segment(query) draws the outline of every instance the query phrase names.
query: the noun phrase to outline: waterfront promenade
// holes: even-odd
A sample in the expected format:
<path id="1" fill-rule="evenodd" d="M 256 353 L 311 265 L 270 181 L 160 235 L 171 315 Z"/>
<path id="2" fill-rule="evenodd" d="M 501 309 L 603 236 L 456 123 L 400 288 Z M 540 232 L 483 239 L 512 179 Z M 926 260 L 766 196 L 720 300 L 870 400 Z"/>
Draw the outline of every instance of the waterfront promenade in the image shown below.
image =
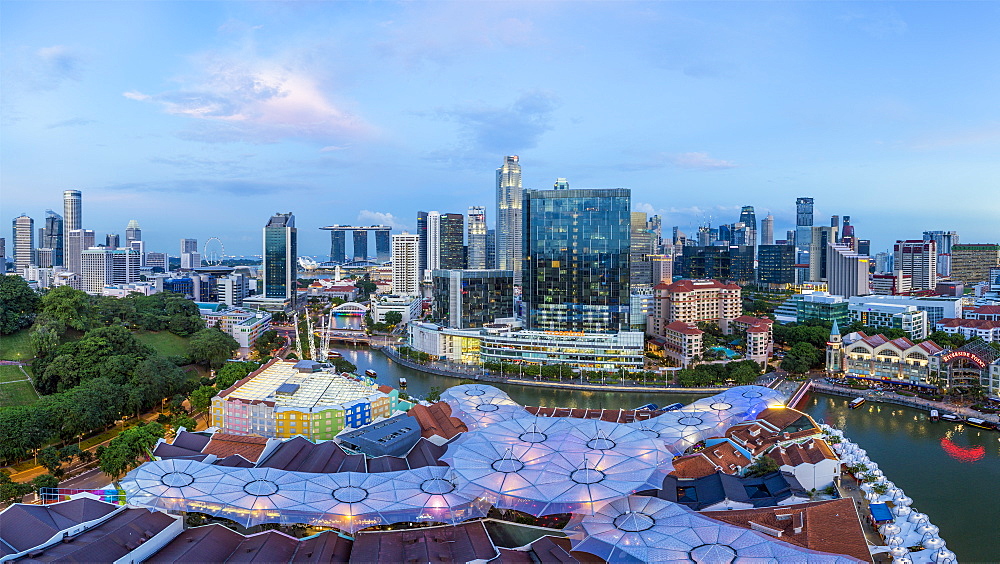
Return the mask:
<path id="1" fill-rule="evenodd" d="M 1000 422 L 1000 416 L 993 414 L 985 414 L 968 407 L 958 406 L 943 402 L 928 400 L 917 397 L 902 396 L 887 390 L 883 395 L 873 396 L 870 390 L 855 390 L 851 388 L 840 386 L 817 380 L 811 380 L 811 390 L 848 397 L 857 397 L 862 396 L 882 402 L 908 406 L 928 411 L 935 408 L 941 412 L 951 412 L 966 417 L 974 417 L 993 422 Z"/>
<path id="2" fill-rule="evenodd" d="M 371 347 L 377 350 L 393 361 L 411 369 L 441 376 L 490 382 L 558 389 L 571 389 L 585 391 L 662 393 L 696 394 L 703 393 L 713 394 L 729 388 L 725 386 L 689 388 L 661 385 L 611 384 L 600 384 L 583 382 L 582 377 L 557 381 L 540 380 L 503 376 L 495 372 L 480 368 L 436 361 L 418 362 L 399 355 L 395 349 L 389 346 L 377 347 Z M 610 378 L 609 382 L 616 381 Z"/>

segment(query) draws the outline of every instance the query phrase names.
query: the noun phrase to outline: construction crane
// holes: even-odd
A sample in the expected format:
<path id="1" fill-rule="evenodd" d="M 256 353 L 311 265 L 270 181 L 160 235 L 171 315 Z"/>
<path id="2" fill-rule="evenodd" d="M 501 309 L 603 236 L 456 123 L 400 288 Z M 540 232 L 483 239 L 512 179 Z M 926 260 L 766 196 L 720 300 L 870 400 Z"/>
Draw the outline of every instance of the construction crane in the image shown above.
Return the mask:
<path id="1" fill-rule="evenodd" d="M 315 360 L 314 349 L 314 341 L 315 337 L 313 331 L 313 326 L 311 317 L 307 310 L 306 315 L 307 330 L 308 340 L 308 345 L 309 355 L 311 359 Z"/>
<path id="2" fill-rule="evenodd" d="M 296 312 L 293 316 L 293 322 L 295 329 L 295 335 L 297 356 L 300 360 L 303 359 L 302 341 L 300 337 L 299 332 L 298 313 Z"/>

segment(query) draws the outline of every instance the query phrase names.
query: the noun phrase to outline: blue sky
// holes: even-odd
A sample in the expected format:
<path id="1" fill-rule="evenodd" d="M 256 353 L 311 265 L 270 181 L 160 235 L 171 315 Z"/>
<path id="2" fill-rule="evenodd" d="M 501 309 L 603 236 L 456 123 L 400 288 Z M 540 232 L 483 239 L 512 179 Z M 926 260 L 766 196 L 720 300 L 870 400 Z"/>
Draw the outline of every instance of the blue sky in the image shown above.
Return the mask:
<path id="1" fill-rule="evenodd" d="M 832 214 L 851 215 L 859 237 L 873 239 L 873 253 L 899 238 L 919 238 L 923 230 L 957 230 L 964 242 L 1000 242 L 1000 3 L 992 2 L 736 2 L 673 3 L 517 2 L 4 2 L 0 33 L 2 51 L 0 185 L 4 222 L 24 211 L 39 221 L 48 207 L 60 212 L 62 189 L 83 190 L 85 228 L 122 234 L 128 219 L 139 219 L 149 249 L 176 253 L 180 237 L 221 237 L 228 253 L 259 253 L 260 230 L 271 212 L 296 213 L 302 254 L 326 254 L 330 244 L 320 225 L 383 222 L 412 230 L 417 209 L 465 213 L 469 205 L 486 205 L 493 221 L 495 170 L 506 154 L 520 154 L 525 188 L 548 188 L 557 177 L 568 177 L 573 187 L 631 187 L 634 209 L 659 213 L 689 233 L 710 217 L 714 224 L 736 221 L 742 204 L 776 215 L 776 235 L 793 226 L 795 197 L 814 196 L 819 225 Z"/>

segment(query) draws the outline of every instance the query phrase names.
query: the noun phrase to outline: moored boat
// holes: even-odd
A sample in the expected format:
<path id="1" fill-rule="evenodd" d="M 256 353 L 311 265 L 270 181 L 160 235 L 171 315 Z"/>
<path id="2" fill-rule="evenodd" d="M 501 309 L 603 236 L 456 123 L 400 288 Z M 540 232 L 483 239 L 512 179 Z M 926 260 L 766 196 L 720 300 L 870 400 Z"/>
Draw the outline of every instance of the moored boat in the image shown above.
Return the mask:
<path id="1" fill-rule="evenodd" d="M 930 412 L 929 416 L 931 421 L 937 421 L 940 419 L 940 415 L 937 409 L 931 409 Z"/>
<path id="2" fill-rule="evenodd" d="M 407 386 L 407 380 L 405 377 L 401 377 L 400 379 L 399 377 L 399 384 L 400 388 L 406 388 Z"/>
<path id="3" fill-rule="evenodd" d="M 943 420 L 951 422 L 960 422 L 961 418 L 954 414 L 948 413 L 944 413 L 939 417 Z"/>
<path id="4" fill-rule="evenodd" d="M 866 399 L 862 397 L 858 397 L 851 401 L 848 405 L 851 409 L 854 409 L 859 407 L 865 403 Z"/>
<path id="5" fill-rule="evenodd" d="M 377 375 L 376 371 L 369 369 L 365 370 L 365 372 L 367 376 L 373 377 L 377 376 Z"/>
<path id="6" fill-rule="evenodd" d="M 980 428 L 993 430 L 997 429 L 996 425 L 991 422 L 986 421 L 978 418 L 970 417 L 966 419 L 966 423 L 972 426 L 978 427 Z"/>

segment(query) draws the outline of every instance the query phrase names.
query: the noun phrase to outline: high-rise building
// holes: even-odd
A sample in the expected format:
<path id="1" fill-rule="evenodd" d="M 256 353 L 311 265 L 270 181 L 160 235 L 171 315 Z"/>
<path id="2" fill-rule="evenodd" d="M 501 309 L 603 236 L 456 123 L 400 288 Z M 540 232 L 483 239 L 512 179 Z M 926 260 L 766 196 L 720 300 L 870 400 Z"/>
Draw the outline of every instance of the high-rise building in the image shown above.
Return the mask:
<path id="1" fill-rule="evenodd" d="M 439 269 L 461 269 L 465 268 L 464 232 L 465 228 L 463 214 L 450 213 L 440 215 L 439 230 L 439 246 L 437 251 L 439 256 Z"/>
<path id="2" fill-rule="evenodd" d="M 631 225 L 630 240 L 630 282 L 634 285 L 648 285 L 653 284 L 652 277 L 652 264 L 648 256 L 655 254 L 656 250 L 656 237 L 645 212 L 632 212 L 630 216 Z"/>
<path id="3" fill-rule="evenodd" d="M 674 270 L 673 263 L 674 263 L 672 254 L 657 254 L 648 256 L 651 266 L 652 279 L 651 284 L 654 285 L 662 283 L 672 284 Z"/>
<path id="4" fill-rule="evenodd" d="M 801 197 L 796 199 L 796 227 L 794 241 L 796 248 L 796 266 L 797 272 L 796 281 L 801 284 L 810 281 L 810 247 L 812 243 L 812 236 L 814 199 L 809 197 Z"/>
<path id="5" fill-rule="evenodd" d="M 891 273 L 895 271 L 894 264 L 894 254 L 884 251 L 876 254 L 874 258 L 876 263 L 875 267 L 875 271 L 881 273 Z"/>
<path id="6" fill-rule="evenodd" d="M 424 211 L 418 211 L 416 225 L 417 235 L 419 240 L 418 247 L 418 271 L 422 277 L 424 272 L 428 268 L 428 221 L 429 213 Z"/>
<path id="7" fill-rule="evenodd" d="M 249 278 L 243 274 L 233 273 L 228 275 L 219 277 L 215 280 L 218 301 L 232 307 L 238 307 L 243 305 L 243 301 L 249 296 Z"/>
<path id="8" fill-rule="evenodd" d="M 391 227 L 380 227 L 373 229 L 374 233 L 376 248 L 376 259 L 378 263 L 383 264 L 391 259 L 390 239 Z"/>
<path id="9" fill-rule="evenodd" d="M 956 231 L 923 231 L 923 240 L 927 241 L 932 240 L 936 242 L 937 246 L 937 274 L 942 277 L 947 277 L 951 276 L 951 258 L 953 246 L 959 243 L 959 237 Z"/>
<path id="10" fill-rule="evenodd" d="M 50 210 L 46 210 L 46 215 L 44 233 L 44 238 L 38 242 L 41 248 L 51 249 L 52 262 L 52 266 L 63 266 L 64 262 L 64 245 L 65 241 L 64 232 L 64 222 L 62 216 Z"/>
<path id="11" fill-rule="evenodd" d="M 496 243 L 496 229 L 488 229 L 486 235 L 486 267 L 489 269 L 497 269 Z"/>
<path id="12" fill-rule="evenodd" d="M 795 283 L 795 247 L 791 245 L 761 245 L 758 249 L 758 264 L 757 275 L 759 284 L 767 284 L 782 285 Z"/>
<path id="13" fill-rule="evenodd" d="M 502 270 L 435 270 L 432 274 L 432 302 L 434 318 L 444 325 L 453 328 L 477 328 L 493 322 L 499 318 L 508 318 L 514 315 L 514 295 L 513 272 Z"/>
<path id="14" fill-rule="evenodd" d="M 569 181 L 565 178 L 557 178 L 554 184 L 554 189 L 558 190 L 562 190 L 569 189 Z"/>
<path id="15" fill-rule="evenodd" d="M 368 258 L 368 234 L 366 230 L 357 229 L 353 231 L 353 260 L 359 262 L 365 262 Z"/>
<path id="16" fill-rule="evenodd" d="M 14 249 L 14 260 L 15 270 L 19 273 L 23 273 L 25 268 L 35 264 L 34 246 L 35 237 L 34 220 L 28 216 L 23 214 L 13 219 L 12 226 Z"/>
<path id="17" fill-rule="evenodd" d="M 139 253 L 133 249 L 114 249 L 106 247 L 93 247 L 83 251 L 81 255 L 82 273 L 82 290 L 95 295 L 101 294 L 105 286 L 111 284 L 125 284 L 139 281 L 141 270 L 141 258 Z"/>
<path id="18" fill-rule="evenodd" d="M 67 237 L 66 240 L 67 244 L 64 250 L 64 260 L 67 270 L 82 277 L 83 272 L 82 267 L 82 252 L 94 246 L 95 242 L 95 235 L 93 230 L 79 229 L 72 229 L 66 233 Z"/>
<path id="19" fill-rule="evenodd" d="M 1000 244 L 954 244 L 952 248 L 951 263 L 951 278 L 965 283 L 967 288 L 981 282 L 990 280 L 990 269 L 1000 267 Z"/>
<path id="20" fill-rule="evenodd" d="M 120 237 L 118 234 L 110 233 L 106 235 L 105 247 L 112 249 L 116 249 L 120 247 Z"/>
<path id="21" fill-rule="evenodd" d="M 496 170 L 497 227 L 497 259 L 499 269 L 515 271 L 515 284 L 521 284 L 521 277 L 524 240 L 522 236 L 522 192 L 521 169 L 518 156 L 506 156 L 503 165 Z"/>
<path id="22" fill-rule="evenodd" d="M 468 209 L 468 223 L 467 227 L 468 235 L 468 245 L 467 268 L 472 269 L 487 269 L 487 225 L 486 220 L 485 207 L 473 206 Z"/>
<path id="23" fill-rule="evenodd" d="M 198 252 L 198 244 L 196 239 L 191 239 L 185 238 L 180 240 L 180 268 L 183 270 L 190 270 L 201 266 L 201 256 Z"/>
<path id="24" fill-rule="evenodd" d="M 133 219 L 128 222 L 125 232 L 125 236 L 126 246 L 129 246 L 132 241 L 141 241 L 142 239 L 141 229 L 137 220 Z"/>
<path id="25" fill-rule="evenodd" d="M 828 255 L 830 251 L 829 244 L 836 241 L 837 235 L 837 228 L 825 226 L 812 226 L 810 229 L 810 242 L 807 255 L 809 262 L 808 275 L 807 282 L 828 281 Z"/>
<path id="26" fill-rule="evenodd" d="M 79 252 L 88 247 L 84 247 L 78 251 L 76 257 L 67 257 L 66 254 L 69 250 L 69 243 L 70 231 L 75 230 L 82 229 L 82 195 L 80 191 L 76 190 L 65 190 L 63 194 L 64 201 L 63 216 L 63 232 L 64 236 L 63 253 L 63 265 L 76 274 L 80 274 L 80 265 Z"/>
<path id="27" fill-rule="evenodd" d="M 761 230 L 760 245 L 772 245 L 774 242 L 774 216 L 770 213 L 761 221 Z"/>
<path id="28" fill-rule="evenodd" d="M 297 275 L 297 231 L 294 214 L 290 212 L 273 214 L 263 229 L 263 261 L 262 265 L 264 294 L 265 298 L 286 300 L 294 306 L 296 299 Z"/>
<path id="29" fill-rule="evenodd" d="M 733 244 L 750 246 L 756 248 L 757 244 L 757 223 L 754 206 L 743 206 L 740 214 L 739 223 L 744 223 L 745 235 L 744 240 L 734 241 Z"/>
<path id="30" fill-rule="evenodd" d="M 0 274 L 6 274 L 6 242 L 4 238 L 0 238 Z"/>
<path id="31" fill-rule="evenodd" d="M 936 242 L 919 240 L 900 240 L 894 244 L 894 268 L 912 277 L 912 289 L 917 290 L 935 289 L 937 281 L 937 259 Z"/>
<path id="32" fill-rule="evenodd" d="M 420 238 L 418 234 L 403 233 L 391 236 L 392 266 L 392 293 L 397 295 L 418 296 L 421 273 L 419 266 L 419 256 Z"/>
<path id="33" fill-rule="evenodd" d="M 709 278 L 746 283 L 752 282 L 755 278 L 754 270 L 753 247 L 736 245 L 716 245 L 707 247 L 695 246 L 688 246 L 684 247 L 682 256 L 678 260 L 677 274 L 683 278 L 702 279 Z"/>
<path id="34" fill-rule="evenodd" d="M 871 292 L 869 286 L 869 256 L 856 253 L 849 245 L 832 241 L 828 244 L 827 263 L 828 287 L 831 294 L 847 297 L 869 295 Z"/>
<path id="35" fill-rule="evenodd" d="M 166 272 L 168 265 L 166 253 L 150 252 L 145 255 L 145 261 L 144 265 L 151 270 L 161 272 Z"/>
<path id="36" fill-rule="evenodd" d="M 614 332 L 629 329 L 629 311 L 630 189 L 570 189 L 565 190 L 527 190 L 524 195 L 525 261 L 522 296 L 528 307 L 527 321 L 530 329 L 555 331 Z"/>

